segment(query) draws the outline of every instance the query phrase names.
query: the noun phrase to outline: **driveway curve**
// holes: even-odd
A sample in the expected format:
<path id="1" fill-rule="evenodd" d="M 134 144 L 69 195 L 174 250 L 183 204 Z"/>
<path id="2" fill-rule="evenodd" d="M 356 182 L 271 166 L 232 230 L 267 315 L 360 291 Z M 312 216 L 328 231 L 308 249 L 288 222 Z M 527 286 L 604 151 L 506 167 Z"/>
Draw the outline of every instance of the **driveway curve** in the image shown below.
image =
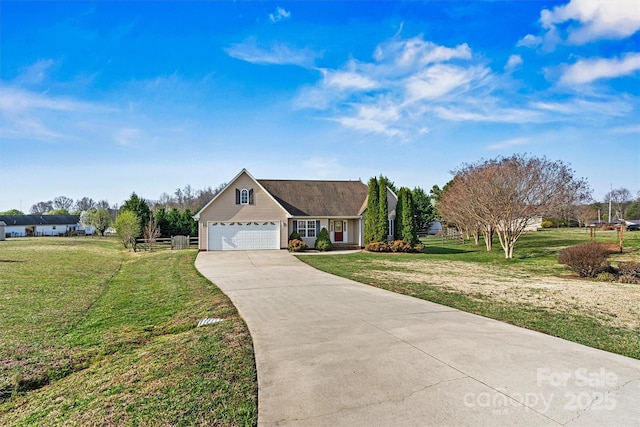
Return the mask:
<path id="1" fill-rule="evenodd" d="M 196 259 L 197 269 L 229 296 L 247 323 L 253 339 L 258 377 L 258 426 L 441 426 L 461 425 L 640 426 L 640 361 L 591 348 L 440 305 L 375 288 L 315 270 L 284 251 L 201 252 Z"/>

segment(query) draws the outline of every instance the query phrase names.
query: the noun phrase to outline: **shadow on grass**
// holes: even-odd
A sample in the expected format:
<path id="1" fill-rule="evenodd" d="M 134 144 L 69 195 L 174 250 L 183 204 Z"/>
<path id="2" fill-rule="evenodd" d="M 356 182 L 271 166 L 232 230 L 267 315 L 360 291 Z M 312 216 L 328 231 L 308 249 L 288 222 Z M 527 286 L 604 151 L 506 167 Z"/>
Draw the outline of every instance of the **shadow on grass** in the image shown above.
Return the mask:
<path id="1" fill-rule="evenodd" d="M 24 260 L 10 260 L 0 259 L 0 263 L 17 263 L 24 262 Z"/>
<path id="2" fill-rule="evenodd" d="M 453 248 L 449 248 L 436 246 L 432 247 L 426 246 L 423 253 L 428 254 L 439 255 L 456 254 L 471 253 L 475 251 Z"/>

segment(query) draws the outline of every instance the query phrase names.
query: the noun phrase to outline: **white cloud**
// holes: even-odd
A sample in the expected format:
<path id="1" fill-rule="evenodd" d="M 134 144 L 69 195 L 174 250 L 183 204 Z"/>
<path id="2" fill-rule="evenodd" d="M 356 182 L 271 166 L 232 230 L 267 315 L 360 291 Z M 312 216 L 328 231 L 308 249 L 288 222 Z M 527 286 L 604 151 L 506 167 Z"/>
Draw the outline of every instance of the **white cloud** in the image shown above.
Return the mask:
<path id="1" fill-rule="evenodd" d="M 538 36 L 535 36 L 531 34 L 528 34 L 522 38 L 516 45 L 518 47 L 529 47 L 531 48 L 541 46 L 543 43 L 543 38 Z"/>
<path id="2" fill-rule="evenodd" d="M 406 40 L 402 40 L 397 38 L 379 45 L 374 52 L 374 59 L 379 62 L 387 62 L 403 69 L 421 67 L 430 64 L 449 61 L 453 59 L 460 59 L 467 60 L 471 59 L 471 48 L 465 43 L 452 48 L 437 45 L 429 41 L 424 41 L 422 35 Z"/>
<path id="3" fill-rule="evenodd" d="M 532 142 L 531 138 L 518 137 L 520 138 L 514 138 L 497 142 L 486 147 L 491 150 L 497 150 L 508 149 L 515 146 L 527 145 Z"/>
<path id="4" fill-rule="evenodd" d="M 483 67 L 471 67 L 467 68 L 446 64 L 437 64 L 428 68 L 424 71 L 414 75 L 408 79 L 406 84 L 408 96 L 410 100 L 433 99 L 440 98 L 458 89 L 466 90 L 472 82 L 479 82 L 488 74 L 488 70 Z"/>
<path id="5" fill-rule="evenodd" d="M 0 113 L 15 113 L 38 109 L 66 111 L 80 111 L 88 108 L 95 109 L 97 106 L 67 98 L 50 96 L 45 93 L 40 93 L 29 91 L 14 87 L 0 85 Z"/>
<path id="6" fill-rule="evenodd" d="M 312 108 L 324 119 L 334 121 L 351 130 L 363 133 L 374 133 L 407 142 L 429 133 L 443 122 L 474 122 L 524 124 L 533 123 L 550 123 L 579 119 L 594 122 L 628 114 L 633 104 L 634 100 L 609 97 L 595 93 L 565 94 L 560 96 L 551 89 L 540 97 L 530 93 L 525 96 L 510 90 L 508 84 L 510 77 L 498 75 L 485 65 L 483 58 L 475 58 L 467 43 L 452 47 L 440 46 L 425 40 L 420 36 L 404 40 L 395 35 L 392 40 L 381 43 L 376 48 L 371 61 L 351 59 L 335 69 L 320 69 L 321 76 L 315 84 L 305 87 L 299 92 L 295 103 L 298 108 Z M 523 62 L 521 55 L 510 55 L 504 67 L 507 74 L 521 66 Z M 625 71 L 634 68 L 635 60 L 625 57 Z M 621 63 L 615 64 L 620 73 Z"/>
<path id="7" fill-rule="evenodd" d="M 433 103 L 442 103 L 454 96 L 469 100 L 469 94 L 486 85 L 491 78 L 491 71 L 486 67 L 475 63 L 470 47 L 465 43 L 452 47 L 440 46 L 419 36 L 403 40 L 397 35 L 390 40 L 379 44 L 373 52 L 373 60 L 368 62 L 352 59 L 336 69 L 321 69 L 322 77 L 316 84 L 301 90 L 296 100 L 297 108 L 309 108 L 326 111 L 328 120 L 332 120 L 347 128 L 366 133 L 375 133 L 405 140 L 429 133 L 431 128 L 428 120 L 434 118 Z"/>
<path id="8" fill-rule="evenodd" d="M 601 79 L 610 79 L 629 75 L 634 73 L 640 69 L 640 53 L 629 53 L 621 59 L 613 58 L 609 59 L 599 58 L 578 61 L 574 64 L 567 66 L 558 83 L 565 85 L 573 85 L 586 84 Z"/>
<path id="9" fill-rule="evenodd" d="M 445 120 L 457 122 L 463 121 L 482 122 L 505 123 L 537 123 L 547 121 L 547 117 L 539 112 L 533 110 L 522 108 L 501 108 L 497 107 L 489 108 L 478 108 L 477 106 L 467 105 L 462 107 L 458 106 L 445 106 L 443 105 L 434 107 L 434 112 L 438 118 Z"/>
<path id="10" fill-rule="evenodd" d="M 360 105 L 356 107 L 356 112 L 355 116 L 349 116 L 337 117 L 333 119 L 346 127 L 367 133 L 374 133 L 383 134 L 390 137 L 404 137 L 404 133 L 393 125 L 399 120 L 401 115 L 399 110 L 394 106 L 364 105 Z"/>
<path id="11" fill-rule="evenodd" d="M 546 102 L 540 101 L 532 102 L 530 105 L 532 108 L 556 118 L 559 120 L 563 117 L 571 117 L 580 116 L 584 119 L 591 117 L 596 117 L 601 118 L 606 116 L 613 117 L 619 117 L 627 115 L 633 108 L 631 104 L 626 99 L 619 97 L 602 97 L 598 99 L 572 98 L 565 101 Z"/>
<path id="12" fill-rule="evenodd" d="M 519 55 L 511 55 L 508 59 L 508 60 L 504 68 L 506 70 L 505 71 L 509 72 L 513 71 L 523 64 L 523 60 L 521 56 Z"/>
<path id="13" fill-rule="evenodd" d="M 621 39 L 631 36 L 640 29 L 640 9 L 637 0 L 572 0 L 570 3 L 550 9 L 541 10 L 540 23 L 547 31 L 545 38 L 552 37 L 558 26 L 567 31 L 567 40 L 570 44 L 579 45 L 602 39 Z M 576 21 L 580 25 L 574 25 Z"/>
<path id="14" fill-rule="evenodd" d="M 379 83 L 373 79 L 361 73 L 352 71 L 333 71 L 324 69 L 322 71 L 324 75 L 324 82 L 327 87 L 334 87 L 343 90 L 351 89 L 358 90 L 368 90 L 373 89 L 379 86 Z"/>
<path id="15" fill-rule="evenodd" d="M 632 134 L 636 133 L 640 134 L 640 125 L 630 125 L 628 126 L 621 126 L 611 129 L 612 132 L 618 134 Z"/>
<path id="16" fill-rule="evenodd" d="M 244 42 L 233 45 L 225 50 L 228 55 L 234 58 L 251 63 L 263 65 L 295 65 L 307 68 L 313 68 L 315 59 L 320 55 L 308 49 L 296 49 L 282 43 L 277 43 L 267 47 L 263 47 L 258 45 L 254 38 Z"/>
<path id="17" fill-rule="evenodd" d="M 290 18 L 291 16 L 291 12 L 284 9 L 284 8 L 280 7 L 276 7 L 275 12 L 268 15 L 271 22 L 276 23 Z"/>
<path id="18" fill-rule="evenodd" d="M 55 61 L 51 59 L 42 59 L 31 65 L 24 68 L 21 73 L 13 81 L 14 84 L 19 85 L 35 85 L 40 84 L 49 79 L 49 71 L 54 67 Z"/>

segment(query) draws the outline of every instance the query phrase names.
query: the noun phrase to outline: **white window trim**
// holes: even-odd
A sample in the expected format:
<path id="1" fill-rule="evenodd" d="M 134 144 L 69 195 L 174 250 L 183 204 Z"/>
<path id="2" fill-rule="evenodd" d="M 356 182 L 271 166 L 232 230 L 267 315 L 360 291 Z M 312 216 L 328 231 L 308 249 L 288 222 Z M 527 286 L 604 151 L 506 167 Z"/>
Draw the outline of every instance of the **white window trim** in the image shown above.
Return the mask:
<path id="1" fill-rule="evenodd" d="M 245 188 L 243 188 L 240 192 L 240 204 L 243 205 L 248 205 L 249 203 L 249 190 Z"/>
<path id="2" fill-rule="evenodd" d="M 312 220 L 297 220 L 297 231 L 301 238 L 316 238 L 316 219 Z M 308 235 L 311 230 L 313 235 Z M 302 228 L 301 225 L 305 225 Z"/>

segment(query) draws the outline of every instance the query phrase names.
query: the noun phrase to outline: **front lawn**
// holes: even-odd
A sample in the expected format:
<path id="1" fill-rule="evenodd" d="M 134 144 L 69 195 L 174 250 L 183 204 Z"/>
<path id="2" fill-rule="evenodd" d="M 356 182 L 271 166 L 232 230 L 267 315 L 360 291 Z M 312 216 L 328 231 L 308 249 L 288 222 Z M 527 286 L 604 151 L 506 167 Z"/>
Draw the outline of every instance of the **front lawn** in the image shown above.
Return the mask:
<path id="1" fill-rule="evenodd" d="M 257 385 L 251 338 L 244 323 L 227 297 L 194 269 L 195 250 L 132 253 L 123 250 L 114 240 L 92 238 L 23 238 L 0 242 L 0 425 L 30 426 L 51 425 L 255 425 L 257 421 Z M 207 317 L 224 318 L 222 322 L 197 328 L 198 320 Z"/>
<path id="2" fill-rule="evenodd" d="M 497 242 L 492 252 L 487 253 L 482 242 L 478 248 L 469 242 L 464 244 L 445 242 L 438 238 L 425 239 L 425 254 L 382 254 L 361 252 L 347 255 L 315 256 L 298 256 L 301 260 L 321 270 L 377 287 L 431 301 L 542 332 L 590 346 L 640 359 L 640 285 L 575 279 L 569 270 L 557 263 L 557 254 L 562 248 L 589 241 L 589 234 L 584 230 L 547 230 L 526 234 L 519 240 L 512 260 L 506 260 Z M 629 232 L 624 235 L 625 251 L 611 256 L 614 265 L 617 260 L 640 260 L 640 232 Z M 614 242 L 618 236 L 613 232 L 597 232 L 596 241 Z"/>

